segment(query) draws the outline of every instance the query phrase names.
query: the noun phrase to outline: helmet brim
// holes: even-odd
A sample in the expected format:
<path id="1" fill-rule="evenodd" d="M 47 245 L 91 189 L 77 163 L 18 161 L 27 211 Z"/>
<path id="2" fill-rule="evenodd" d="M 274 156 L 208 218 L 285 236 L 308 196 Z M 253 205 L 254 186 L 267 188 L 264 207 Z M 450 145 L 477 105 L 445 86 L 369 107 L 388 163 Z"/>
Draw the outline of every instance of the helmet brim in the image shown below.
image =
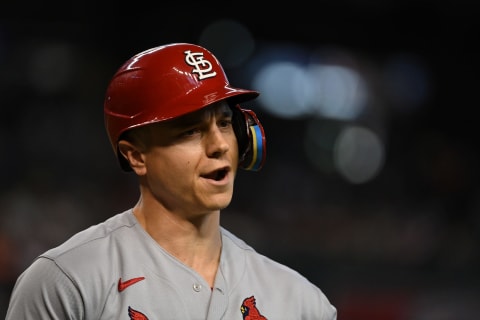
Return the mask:
<path id="1" fill-rule="evenodd" d="M 119 139 L 124 132 L 135 127 L 138 127 L 163 121 L 170 119 L 176 118 L 201 109 L 219 101 L 226 100 L 232 106 L 241 103 L 253 100 L 258 97 L 260 93 L 257 91 L 237 88 L 227 85 L 220 91 L 214 92 L 210 92 L 207 94 L 200 94 L 194 92 L 185 95 L 173 102 L 177 107 L 175 112 L 170 113 L 169 117 L 160 118 L 155 117 L 153 121 L 151 120 L 139 123 L 134 126 L 127 128 L 120 133 Z M 120 166 L 124 171 L 128 172 L 133 171 L 127 161 L 120 153 L 117 146 L 116 154 L 119 160 Z M 191 101 L 201 101 L 200 105 L 197 103 L 192 105 Z M 147 119 L 153 119 L 149 116 L 146 116 Z M 197 97 L 193 96 L 197 94 Z"/>

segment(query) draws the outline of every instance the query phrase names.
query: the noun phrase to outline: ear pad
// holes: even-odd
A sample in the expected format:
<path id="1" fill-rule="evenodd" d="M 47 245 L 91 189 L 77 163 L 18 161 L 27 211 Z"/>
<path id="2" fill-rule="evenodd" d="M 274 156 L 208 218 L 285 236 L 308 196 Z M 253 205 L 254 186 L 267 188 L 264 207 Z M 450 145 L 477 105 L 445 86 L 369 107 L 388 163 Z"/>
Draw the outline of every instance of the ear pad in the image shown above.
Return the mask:
<path id="1" fill-rule="evenodd" d="M 264 130 L 256 115 L 252 110 L 244 109 L 237 104 L 232 108 L 234 113 L 232 118 L 233 128 L 237 138 L 239 151 L 239 167 L 246 170 L 257 171 L 262 168 L 266 157 L 266 143 Z"/>

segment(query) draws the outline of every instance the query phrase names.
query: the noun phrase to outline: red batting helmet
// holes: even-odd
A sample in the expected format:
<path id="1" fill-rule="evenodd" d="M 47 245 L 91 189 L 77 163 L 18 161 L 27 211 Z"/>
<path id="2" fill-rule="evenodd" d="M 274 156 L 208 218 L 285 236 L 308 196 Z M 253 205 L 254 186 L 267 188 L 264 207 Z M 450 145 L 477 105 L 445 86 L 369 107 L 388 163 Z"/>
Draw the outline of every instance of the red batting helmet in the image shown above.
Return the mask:
<path id="1" fill-rule="evenodd" d="M 213 54 L 201 46 L 185 43 L 174 43 L 153 48 L 137 54 L 124 63 L 114 75 L 107 89 L 104 105 L 105 124 L 110 142 L 122 168 L 126 171 L 132 171 L 127 162 L 119 153 L 117 144 L 122 133 L 133 128 L 178 117 L 200 109 L 208 105 L 227 98 L 231 105 L 253 99 L 260 94 L 256 91 L 235 88 L 231 86 L 221 65 Z M 239 141 L 239 152 L 241 157 L 239 166 L 249 170 L 258 170 L 262 167 L 265 156 L 265 139 L 262 127 L 252 110 L 241 109 L 238 105 L 237 107 L 242 113 L 240 122 L 235 131 L 238 140 L 243 136 L 248 136 L 248 141 Z M 246 158 L 249 163 L 241 162 Z"/>

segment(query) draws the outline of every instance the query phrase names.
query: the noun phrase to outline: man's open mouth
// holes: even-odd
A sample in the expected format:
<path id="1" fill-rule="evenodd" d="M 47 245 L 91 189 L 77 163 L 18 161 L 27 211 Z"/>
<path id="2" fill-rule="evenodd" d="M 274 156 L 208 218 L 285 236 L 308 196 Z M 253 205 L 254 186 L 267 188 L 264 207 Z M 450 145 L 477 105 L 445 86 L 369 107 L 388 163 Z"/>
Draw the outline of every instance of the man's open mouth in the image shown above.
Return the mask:
<path id="1" fill-rule="evenodd" d="M 223 169 L 216 170 L 208 174 L 204 175 L 202 175 L 203 178 L 210 179 L 217 181 L 224 179 L 227 174 L 229 170 L 226 168 L 221 168 Z"/>

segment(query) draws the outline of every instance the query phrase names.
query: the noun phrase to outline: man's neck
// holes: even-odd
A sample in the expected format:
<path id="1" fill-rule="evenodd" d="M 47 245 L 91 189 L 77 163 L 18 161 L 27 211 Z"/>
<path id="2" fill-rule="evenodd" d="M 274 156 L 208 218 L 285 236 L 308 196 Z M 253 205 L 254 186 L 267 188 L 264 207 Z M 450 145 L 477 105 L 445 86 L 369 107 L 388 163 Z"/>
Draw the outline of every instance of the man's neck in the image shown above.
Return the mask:
<path id="1" fill-rule="evenodd" d="M 207 282 L 212 288 L 218 267 L 220 258 L 222 244 L 220 228 L 219 222 L 220 212 L 212 212 L 189 220 L 170 212 L 160 209 L 147 211 L 145 207 L 137 204 L 133 211 L 136 218 L 149 235 L 165 250 L 184 264 L 199 273 Z"/>

